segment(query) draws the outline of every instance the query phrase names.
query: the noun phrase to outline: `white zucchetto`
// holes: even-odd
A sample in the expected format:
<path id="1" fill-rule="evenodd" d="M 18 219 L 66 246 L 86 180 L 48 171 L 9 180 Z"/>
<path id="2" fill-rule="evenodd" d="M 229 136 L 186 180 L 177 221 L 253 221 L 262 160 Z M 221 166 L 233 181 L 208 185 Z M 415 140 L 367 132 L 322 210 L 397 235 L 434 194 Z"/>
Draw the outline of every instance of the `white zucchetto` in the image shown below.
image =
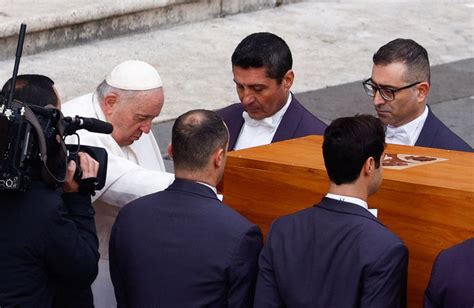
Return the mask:
<path id="1" fill-rule="evenodd" d="M 149 90 L 162 87 L 162 80 L 155 68 L 149 64 L 138 60 L 127 60 L 117 65 L 106 78 L 107 84 L 115 88 L 125 90 L 139 90 L 137 91 Z"/>

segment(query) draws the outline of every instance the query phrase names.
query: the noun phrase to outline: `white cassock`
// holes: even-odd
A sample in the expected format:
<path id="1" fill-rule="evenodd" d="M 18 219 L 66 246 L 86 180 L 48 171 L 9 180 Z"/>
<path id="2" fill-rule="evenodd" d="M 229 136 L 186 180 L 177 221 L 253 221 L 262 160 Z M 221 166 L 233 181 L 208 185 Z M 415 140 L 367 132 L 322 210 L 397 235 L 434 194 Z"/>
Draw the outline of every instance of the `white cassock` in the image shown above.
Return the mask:
<path id="1" fill-rule="evenodd" d="M 81 144 L 95 146 L 105 148 L 108 153 L 108 166 L 106 182 L 104 188 L 96 193 L 92 200 L 94 201 L 98 199 L 111 205 L 121 207 L 127 203 L 141 196 L 163 190 L 169 186 L 174 179 L 173 174 L 165 172 L 164 164 L 159 147 L 152 133 L 142 135 L 139 140 L 128 146 L 120 147 L 110 134 L 104 134 L 92 133 L 82 129 L 77 132 L 80 137 Z M 77 115 L 85 117 L 95 118 L 106 122 L 106 120 L 98 101 L 93 93 L 89 93 L 63 104 L 62 111 L 65 116 L 73 116 Z M 67 143 L 77 143 L 77 138 L 73 136 L 67 138 Z"/>
<path id="2" fill-rule="evenodd" d="M 129 202 L 142 196 L 166 189 L 174 181 L 174 175 L 166 172 L 159 147 L 152 133 L 142 135 L 139 140 L 128 146 L 120 147 L 111 135 L 105 134 L 92 133 L 82 129 L 77 132 L 80 137 L 81 144 L 105 148 L 108 153 L 108 163 L 106 183 L 103 189 L 97 192 L 92 199 L 94 208 L 96 212 L 95 218 L 101 258 L 99 262 L 99 273 L 91 288 L 94 294 L 94 300 L 96 307 L 116 305 L 108 268 L 108 248 L 111 229 L 120 208 Z M 105 116 L 94 94 L 89 93 L 62 104 L 61 108 L 64 115 L 73 117 L 77 115 L 106 121 Z M 73 136 L 67 138 L 67 143 L 77 144 L 77 138 Z"/>
<path id="3" fill-rule="evenodd" d="M 96 193 L 92 199 L 96 214 L 96 222 L 98 235 L 100 243 L 100 250 L 102 257 L 108 258 L 108 242 L 112 225 L 121 207 L 135 199 L 148 194 L 163 190 L 169 186 L 174 179 L 174 175 L 165 171 L 162 156 L 153 134 L 142 134 L 139 140 L 128 146 L 120 147 L 110 134 L 92 133 L 83 129 L 78 131 L 81 144 L 106 148 L 108 155 L 108 162 L 106 182 L 104 188 Z M 76 115 L 93 118 L 105 121 L 105 116 L 94 94 L 90 93 L 62 104 L 61 109 L 64 115 L 72 117 Z M 66 142 L 76 144 L 78 139 L 74 136 L 69 136 Z"/>

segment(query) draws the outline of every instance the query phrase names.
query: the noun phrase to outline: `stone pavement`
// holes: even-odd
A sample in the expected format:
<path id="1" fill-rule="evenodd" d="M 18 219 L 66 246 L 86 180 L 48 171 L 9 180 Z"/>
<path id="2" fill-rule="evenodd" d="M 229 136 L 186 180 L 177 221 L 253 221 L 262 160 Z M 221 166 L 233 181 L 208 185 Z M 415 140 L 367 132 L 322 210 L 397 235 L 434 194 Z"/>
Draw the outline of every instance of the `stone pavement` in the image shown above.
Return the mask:
<path id="1" fill-rule="evenodd" d="M 60 49 L 24 57 L 20 66 L 20 73 L 40 73 L 50 76 L 55 81 L 64 102 L 92 90 L 116 64 L 126 59 L 135 58 L 149 62 L 158 69 L 164 81 L 166 99 L 165 106 L 158 120 L 163 121 L 173 119 L 186 110 L 197 108 L 217 109 L 237 100 L 231 74 L 230 55 L 240 40 L 250 33 L 258 31 L 271 31 L 283 37 L 288 43 L 293 53 L 296 78 L 293 88 L 293 92 L 306 92 L 361 80 L 370 75 L 371 56 L 378 47 L 396 37 L 409 37 L 415 39 L 429 51 L 432 65 L 437 65 L 474 57 L 474 2 L 438 1 L 428 4 L 424 1 L 378 3 L 374 8 L 374 2 L 366 1 L 329 2 L 307 1 L 245 14 L 239 14 L 160 30 L 128 35 L 108 40 L 96 41 L 83 45 Z M 0 61 L 0 81 L 10 77 L 13 64 L 12 59 Z"/>

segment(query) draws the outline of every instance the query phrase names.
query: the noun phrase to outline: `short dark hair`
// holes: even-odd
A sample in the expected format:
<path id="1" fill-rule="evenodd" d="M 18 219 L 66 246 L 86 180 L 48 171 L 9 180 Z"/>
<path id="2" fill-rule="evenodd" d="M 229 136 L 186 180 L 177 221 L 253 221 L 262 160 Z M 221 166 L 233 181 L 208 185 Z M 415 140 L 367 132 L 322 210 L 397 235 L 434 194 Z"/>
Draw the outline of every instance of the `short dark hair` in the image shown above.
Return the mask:
<path id="1" fill-rule="evenodd" d="M 47 105 L 52 105 L 58 108 L 59 99 L 54 89 L 54 82 L 50 78 L 43 75 L 29 74 L 25 74 L 23 75 L 17 75 L 13 97 L 12 98 L 24 103 L 43 107 Z M 8 97 L 11 88 L 12 80 L 11 77 L 4 85 L 2 89 L 3 94 Z"/>
<path id="2" fill-rule="evenodd" d="M 201 109 L 189 111 L 178 117 L 175 122 L 172 129 L 172 137 L 173 159 L 176 170 L 180 169 L 184 170 L 193 171 L 201 170 L 206 167 L 212 154 L 219 148 L 226 150 L 227 143 L 229 138 L 227 129 L 221 117 L 212 111 Z"/>
<path id="3" fill-rule="evenodd" d="M 397 62 L 404 63 L 407 67 L 407 75 L 405 76 L 406 82 L 412 83 L 422 81 L 426 81 L 430 84 L 430 65 L 427 50 L 413 40 L 398 38 L 379 48 L 379 49 L 373 56 L 373 63 L 376 65 L 386 65 Z"/>
<path id="4" fill-rule="evenodd" d="M 359 176 L 362 168 L 364 164 L 369 157 L 374 157 L 376 168 L 380 167 L 380 159 L 385 147 L 385 129 L 381 120 L 371 115 L 355 115 L 357 116 L 340 118 L 333 121 L 326 129 L 324 134 L 323 151 L 323 155 L 328 175 L 331 181 L 337 185 L 353 183 Z"/>
<path id="5" fill-rule="evenodd" d="M 251 68 L 258 68 L 265 67 L 267 76 L 278 81 L 278 83 L 281 83 L 285 74 L 292 69 L 293 62 L 291 52 L 285 41 L 281 38 L 274 34 L 266 32 L 260 32 L 258 33 L 254 33 L 248 36 L 241 41 L 236 48 L 231 57 L 232 65 L 246 69 Z"/>

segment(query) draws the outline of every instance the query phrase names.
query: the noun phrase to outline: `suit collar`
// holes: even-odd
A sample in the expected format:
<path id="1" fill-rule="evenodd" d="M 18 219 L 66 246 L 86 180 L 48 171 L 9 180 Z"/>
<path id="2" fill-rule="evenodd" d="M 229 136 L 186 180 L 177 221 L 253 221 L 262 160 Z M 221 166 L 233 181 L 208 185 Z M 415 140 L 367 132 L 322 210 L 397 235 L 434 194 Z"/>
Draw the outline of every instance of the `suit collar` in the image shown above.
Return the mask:
<path id="1" fill-rule="evenodd" d="M 342 213 L 359 216 L 372 220 L 382 225 L 384 225 L 380 221 L 367 210 L 358 205 L 342 201 L 332 199 L 324 197 L 318 205 L 317 203 L 317 207 L 322 208 L 329 211 Z"/>
<path id="2" fill-rule="evenodd" d="M 234 150 L 235 145 L 238 138 L 240 134 L 240 130 L 241 130 L 244 123 L 244 120 L 242 116 L 242 112 L 245 111 L 239 102 L 237 108 L 238 108 L 237 112 L 240 116 L 231 117 L 230 116 L 229 121 L 233 121 L 229 123 L 228 128 L 230 137 L 229 142 L 229 150 Z"/>
<path id="3" fill-rule="evenodd" d="M 291 139 L 293 138 L 300 122 L 301 118 L 303 115 L 303 110 L 300 104 L 292 93 L 292 98 L 291 102 L 282 119 L 272 140 L 272 142 L 276 142 Z"/>
<path id="4" fill-rule="evenodd" d="M 165 191 L 176 191 L 187 192 L 198 195 L 208 198 L 217 200 L 219 201 L 216 195 L 213 190 L 205 185 L 195 182 L 195 181 L 178 178 L 176 178 L 172 184 Z"/>
<path id="5" fill-rule="evenodd" d="M 426 119 L 422 129 L 419 135 L 415 144 L 415 146 L 426 146 L 428 147 L 432 145 L 437 134 L 439 129 L 440 125 L 438 124 L 439 120 L 432 112 L 428 106 L 427 104 L 428 111 L 428 115 Z"/>

